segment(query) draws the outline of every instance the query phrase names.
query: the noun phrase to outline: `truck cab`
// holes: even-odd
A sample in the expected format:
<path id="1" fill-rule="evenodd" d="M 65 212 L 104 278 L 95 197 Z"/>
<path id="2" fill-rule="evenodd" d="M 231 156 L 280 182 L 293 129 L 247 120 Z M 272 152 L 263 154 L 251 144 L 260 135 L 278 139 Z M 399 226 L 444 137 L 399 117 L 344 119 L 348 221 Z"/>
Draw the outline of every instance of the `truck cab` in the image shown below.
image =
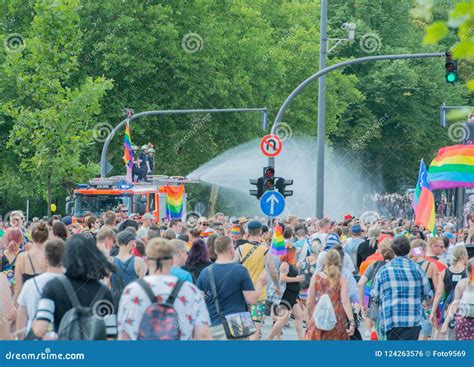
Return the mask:
<path id="1" fill-rule="evenodd" d="M 108 178 L 96 178 L 85 184 L 77 184 L 73 197 L 67 199 L 66 208 L 67 213 L 77 219 L 81 220 L 87 212 L 98 217 L 102 213 L 110 210 L 115 211 L 118 206 L 122 204 L 126 206 L 130 214 L 133 213 L 140 215 L 151 212 L 159 223 L 161 219 L 166 218 L 166 186 L 178 186 L 192 181 L 184 177 L 154 176 L 148 176 L 147 182 L 127 183 L 124 176 L 116 176 Z M 186 208 L 187 196 L 186 191 L 183 196 L 183 219 L 186 218 Z"/>

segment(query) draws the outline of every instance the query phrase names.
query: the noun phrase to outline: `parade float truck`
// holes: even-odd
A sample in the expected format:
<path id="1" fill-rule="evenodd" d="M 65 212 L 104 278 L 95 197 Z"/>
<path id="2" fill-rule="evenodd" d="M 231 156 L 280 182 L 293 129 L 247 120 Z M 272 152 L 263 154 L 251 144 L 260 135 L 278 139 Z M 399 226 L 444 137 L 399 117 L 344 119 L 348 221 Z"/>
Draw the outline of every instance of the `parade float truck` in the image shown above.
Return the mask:
<path id="1" fill-rule="evenodd" d="M 74 218 L 81 221 L 86 213 L 99 217 L 101 213 L 111 210 L 115 211 L 119 205 L 124 204 L 128 210 L 130 216 L 133 213 L 140 216 L 146 213 L 152 213 L 155 217 L 158 223 L 166 217 L 166 205 L 167 187 L 178 189 L 183 184 L 194 182 L 185 177 L 172 177 L 159 175 L 147 176 L 147 181 L 141 182 L 128 183 L 125 176 L 115 176 L 107 178 L 94 178 L 89 183 L 76 185 L 73 197 L 66 198 L 66 212 Z M 183 198 L 183 219 L 187 217 L 186 210 L 187 195 L 184 191 Z"/>

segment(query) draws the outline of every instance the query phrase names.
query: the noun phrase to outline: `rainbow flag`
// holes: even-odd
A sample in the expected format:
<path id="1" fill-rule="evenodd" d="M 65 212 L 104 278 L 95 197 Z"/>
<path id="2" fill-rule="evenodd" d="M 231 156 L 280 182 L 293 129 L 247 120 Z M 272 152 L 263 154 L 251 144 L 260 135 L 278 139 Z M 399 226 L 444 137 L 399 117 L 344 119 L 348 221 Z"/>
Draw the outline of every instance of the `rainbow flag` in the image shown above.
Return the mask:
<path id="1" fill-rule="evenodd" d="M 129 121 L 126 121 L 125 131 L 124 142 L 124 161 L 126 165 L 127 169 L 127 182 L 132 183 L 133 180 L 132 173 L 134 162 L 134 154 L 133 152 L 131 138 L 129 125 Z"/>
<path id="2" fill-rule="evenodd" d="M 166 212 L 168 220 L 175 219 L 182 219 L 183 211 L 183 201 L 184 187 L 182 184 L 178 186 L 166 186 Z"/>
<path id="3" fill-rule="evenodd" d="M 277 224 L 275 227 L 271 244 L 271 254 L 274 255 L 285 255 L 286 253 L 286 249 L 285 242 L 283 236 L 283 231 L 281 226 Z"/>
<path id="4" fill-rule="evenodd" d="M 435 226 L 435 209 L 434 196 L 430 188 L 430 185 L 428 179 L 428 172 L 425 165 L 423 161 L 421 161 L 417 184 L 415 194 L 415 198 L 417 196 L 416 204 L 414 208 L 415 218 L 414 225 L 423 225 L 427 229 L 433 233 Z"/>
<path id="5" fill-rule="evenodd" d="M 474 187 L 474 145 L 455 145 L 453 146 L 444 147 L 439 149 L 438 154 L 431 163 L 429 170 L 429 174 L 428 178 L 431 190 L 440 189 L 464 187 Z"/>
<path id="6" fill-rule="evenodd" d="M 240 227 L 238 226 L 232 226 L 230 232 L 231 235 L 240 235 Z"/>

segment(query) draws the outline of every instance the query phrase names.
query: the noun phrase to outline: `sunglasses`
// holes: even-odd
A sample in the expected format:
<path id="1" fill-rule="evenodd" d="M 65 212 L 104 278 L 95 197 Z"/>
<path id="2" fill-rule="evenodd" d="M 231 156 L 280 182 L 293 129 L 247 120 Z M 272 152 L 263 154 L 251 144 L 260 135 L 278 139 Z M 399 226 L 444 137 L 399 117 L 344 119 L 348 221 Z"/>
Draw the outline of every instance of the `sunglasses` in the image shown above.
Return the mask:
<path id="1" fill-rule="evenodd" d="M 122 213 L 127 213 L 130 211 L 126 210 L 121 210 Z"/>
<path id="2" fill-rule="evenodd" d="M 205 226 L 209 226 L 209 223 L 200 223 L 200 225 Z"/>

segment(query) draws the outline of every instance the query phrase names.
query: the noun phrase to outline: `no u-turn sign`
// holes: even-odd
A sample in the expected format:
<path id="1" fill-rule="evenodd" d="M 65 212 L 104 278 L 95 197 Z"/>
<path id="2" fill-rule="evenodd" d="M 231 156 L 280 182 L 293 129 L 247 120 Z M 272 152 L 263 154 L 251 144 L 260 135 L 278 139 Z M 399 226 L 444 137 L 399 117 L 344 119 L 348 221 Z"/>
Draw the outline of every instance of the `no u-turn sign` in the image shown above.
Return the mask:
<path id="1" fill-rule="evenodd" d="M 260 144 L 260 148 L 261 150 L 264 155 L 270 157 L 274 157 L 278 155 L 281 151 L 282 147 L 282 142 L 280 138 L 276 135 L 272 134 L 267 134 L 269 135 L 264 136 L 261 141 Z"/>

